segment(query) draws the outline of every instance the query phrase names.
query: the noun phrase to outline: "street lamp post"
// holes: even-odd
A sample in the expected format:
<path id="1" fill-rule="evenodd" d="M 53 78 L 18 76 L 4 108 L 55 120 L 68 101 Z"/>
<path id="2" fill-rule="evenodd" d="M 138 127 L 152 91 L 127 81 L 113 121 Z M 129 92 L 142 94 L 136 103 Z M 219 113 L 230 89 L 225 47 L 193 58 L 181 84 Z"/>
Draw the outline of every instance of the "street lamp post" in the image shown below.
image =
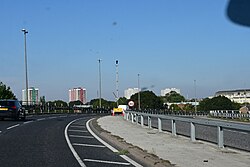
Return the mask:
<path id="1" fill-rule="evenodd" d="M 140 111 L 141 110 L 140 103 L 140 74 L 138 74 L 138 110 Z"/>
<path id="2" fill-rule="evenodd" d="M 101 104 L 102 106 L 101 101 L 101 59 L 98 59 L 99 65 L 99 107 L 101 110 Z"/>
<path id="3" fill-rule="evenodd" d="M 25 70 L 26 84 L 26 105 L 28 105 L 28 79 L 27 64 L 27 55 L 26 40 L 26 34 L 29 32 L 25 29 L 22 29 L 22 31 L 24 34 L 24 49 L 25 63 Z"/>
<path id="4" fill-rule="evenodd" d="M 195 112 L 197 112 L 197 98 L 196 95 L 197 97 L 196 92 L 196 80 L 194 80 L 194 84 L 195 94 Z"/>
<path id="5" fill-rule="evenodd" d="M 119 80 L 118 67 L 118 60 L 116 60 L 116 93 L 117 107 L 118 107 L 119 103 L 118 105 L 119 95 Z"/>

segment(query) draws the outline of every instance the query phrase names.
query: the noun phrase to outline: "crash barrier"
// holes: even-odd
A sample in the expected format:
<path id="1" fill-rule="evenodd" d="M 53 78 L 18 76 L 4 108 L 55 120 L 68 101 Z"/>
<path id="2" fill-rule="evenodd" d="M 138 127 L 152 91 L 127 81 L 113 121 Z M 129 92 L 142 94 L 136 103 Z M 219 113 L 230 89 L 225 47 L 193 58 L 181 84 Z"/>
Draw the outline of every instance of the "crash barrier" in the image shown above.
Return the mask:
<path id="1" fill-rule="evenodd" d="M 144 113 L 132 111 L 125 111 L 124 118 L 128 121 L 132 121 L 132 123 L 136 123 L 139 124 L 139 118 L 141 126 L 144 126 L 144 117 L 147 117 L 147 120 L 148 128 L 152 128 L 152 118 L 156 118 L 158 123 L 157 122 L 157 127 L 159 132 L 162 132 L 162 120 L 170 120 L 172 129 L 171 128 L 172 135 L 176 136 L 177 134 L 176 126 L 176 121 L 178 121 L 185 122 L 190 124 L 190 138 L 192 142 L 196 142 L 196 125 L 201 125 L 213 127 L 217 127 L 217 143 L 218 147 L 223 148 L 224 146 L 224 129 L 237 131 L 241 131 L 249 133 L 250 131 L 250 125 L 248 124 L 244 124 L 228 122 L 216 120 L 204 119 L 198 119 L 190 117 L 182 117 L 165 115 L 155 114 Z"/>
<path id="2" fill-rule="evenodd" d="M 238 110 L 212 110 L 214 111 L 210 111 L 209 115 L 212 117 L 219 118 L 231 119 L 250 120 L 250 112 L 244 113 L 242 113 Z"/>

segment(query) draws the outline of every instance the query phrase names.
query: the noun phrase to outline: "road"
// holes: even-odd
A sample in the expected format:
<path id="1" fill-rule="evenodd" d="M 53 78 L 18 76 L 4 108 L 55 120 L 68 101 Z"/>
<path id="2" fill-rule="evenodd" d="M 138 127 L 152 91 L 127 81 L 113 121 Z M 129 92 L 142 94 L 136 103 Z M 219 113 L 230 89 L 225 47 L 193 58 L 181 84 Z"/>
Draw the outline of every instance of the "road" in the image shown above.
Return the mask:
<path id="1" fill-rule="evenodd" d="M 133 166 L 130 159 L 126 160 L 120 155 L 110 150 L 109 148 L 94 137 L 86 126 L 86 122 L 92 118 L 97 117 L 94 115 L 45 115 L 41 116 L 30 116 L 24 121 L 18 121 L 8 120 L 0 121 L 0 161 L 1 167 L 14 166 L 29 166 L 44 167 L 61 166 L 59 167 L 67 166 L 74 167 L 85 166 L 89 167 L 104 166 Z"/>

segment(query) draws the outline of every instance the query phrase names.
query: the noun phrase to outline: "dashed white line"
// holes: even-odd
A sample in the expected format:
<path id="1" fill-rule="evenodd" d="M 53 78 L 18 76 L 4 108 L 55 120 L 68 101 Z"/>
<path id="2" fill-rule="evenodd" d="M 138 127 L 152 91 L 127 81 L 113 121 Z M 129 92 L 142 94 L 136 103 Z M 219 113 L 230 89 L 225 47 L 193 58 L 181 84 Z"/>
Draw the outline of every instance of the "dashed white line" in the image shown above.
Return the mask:
<path id="1" fill-rule="evenodd" d="M 81 132 L 85 133 L 89 131 L 79 130 L 67 130 L 70 132 Z"/>
<path id="2" fill-rule="evenodd" d="M 90 147 L 104 148 L 106 147 L 103 145 L 98 145 L 84 144 L 74 143 L 71 145 L 77 146 Z"/>
<path id="3" fill-rule="evenodd" d="M 23 123 L 24 124 L 28 124 L 34 122 L 33 119 L 32 121 L 28 121 Z"/>
<path id="4" fill-rule="evenodd" d="M 69 137 L 78 138 L 86 138 L 93 139 L 95 137 L 91 136 L 85 136 L 73 135 L 69 135 Z"/>
<path id="5" fill-rule="evenodd" d="M 109 161 L 97 160 L 91 159 L 84 159 L 84 161 L 91 162 L 96 162 L 101 163 L 112 164 L 123 165 L 127 165 L 128 166 L 132 164 L 128 163 L 119 162 Z"/>
<path id="6" fill-rule="evenodd" d="M 17 124 L 12 126 L 7 128 L 7 130 L 13 129 L 14 128 L 20 126 L 20 124 Z"/>
<path id="7" fill-rule="evenodd" d="M 54 119 L 58 117 L 56 117 L 50 117 L 47 119 Z"/>
<path id="8" fill-rule="evenodd" d="M 72 121 L 66 126 L 65 131 L 65 137 L 68 145 L 71 151 L 81 167 L 86 167 L 86 166 L 77 153 L 70 142 L 68 135 L 68 132 L 67 132 L 70 125 L 75 122 L 81 119 L 77 119 Z"/>
<path id="9" fill-rule="evenodd" d="M 114 152 L 118 152 L 119 151 L 104 141 L 99 137 L 90 129 L 89 124 L 90 121 L 94 119 L 91 119 L 87 121 L 86 126 L 88 130 L 91 134 L 92 135 L 99 141 L 107 147 Z M 126 155 L 122 155 L 121 157 L 130 163 L 137 167 L 144 167 L 127 156 Z"/>
<path id="10" fill-rule="evenodd" d="M 46 119 L 44 118 L 39 118 L 41 119 L 37 119 L 37 121 L 41 121 Z"/>
<path id="11" fill-rule="evenodd" d="M 85 128 L 85 126 L 69 126 L 72 128 Z"/>
<path id="12" fill-rule="evenodd" d="M 72 124 L 72 126 L 81 126 L 85 127 L 85 124 L 74 123 L 76 124 Z"/>

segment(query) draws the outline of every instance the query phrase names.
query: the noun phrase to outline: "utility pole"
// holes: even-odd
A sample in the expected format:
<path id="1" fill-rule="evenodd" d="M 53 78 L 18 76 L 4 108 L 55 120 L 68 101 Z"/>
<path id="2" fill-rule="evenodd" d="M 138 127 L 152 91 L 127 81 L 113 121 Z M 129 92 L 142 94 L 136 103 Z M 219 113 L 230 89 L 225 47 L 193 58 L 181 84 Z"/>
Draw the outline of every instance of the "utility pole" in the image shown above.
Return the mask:
<path id="1" fill-rule="evenodd" d="M 101 101 L 101 95 L 102 97 L 101 92 L 101 59 L 98 59 L 99 65 L 99 108 L 101 109 L 102 106 Z"/>
<path id="2" fill-rule="evenodd" d="M 140 101 L 140 74 L 138 74 L 138 110 L 140 111 L 141 110 Z"/>
<path id="3" fill-rule="evenodd" d="M 194 84 L 195 94 L 195 112 L 197 112 L 197 101 L 196 88 L 196 80 L 194 80 Z"/>
<path id="4" fill-rule="evenodd" d="M 25 70 L 26 84 L 26 105 L 28 105 L 28 76 L 27 61 L 27 54 L 26 39 L 26 34 L 29 32 L 25 29 L 22 29 L 22 31 L 24 34 L 24 49 L 25 63 Z"/>
<path id="5" fill-rule="evenodd" d="M 118 67 L 118 60 L 116 60 L 116 93 L 117 107 L 118 107 L 119 103 L 118 105 L 119 95 L 119 80 Z"/>

